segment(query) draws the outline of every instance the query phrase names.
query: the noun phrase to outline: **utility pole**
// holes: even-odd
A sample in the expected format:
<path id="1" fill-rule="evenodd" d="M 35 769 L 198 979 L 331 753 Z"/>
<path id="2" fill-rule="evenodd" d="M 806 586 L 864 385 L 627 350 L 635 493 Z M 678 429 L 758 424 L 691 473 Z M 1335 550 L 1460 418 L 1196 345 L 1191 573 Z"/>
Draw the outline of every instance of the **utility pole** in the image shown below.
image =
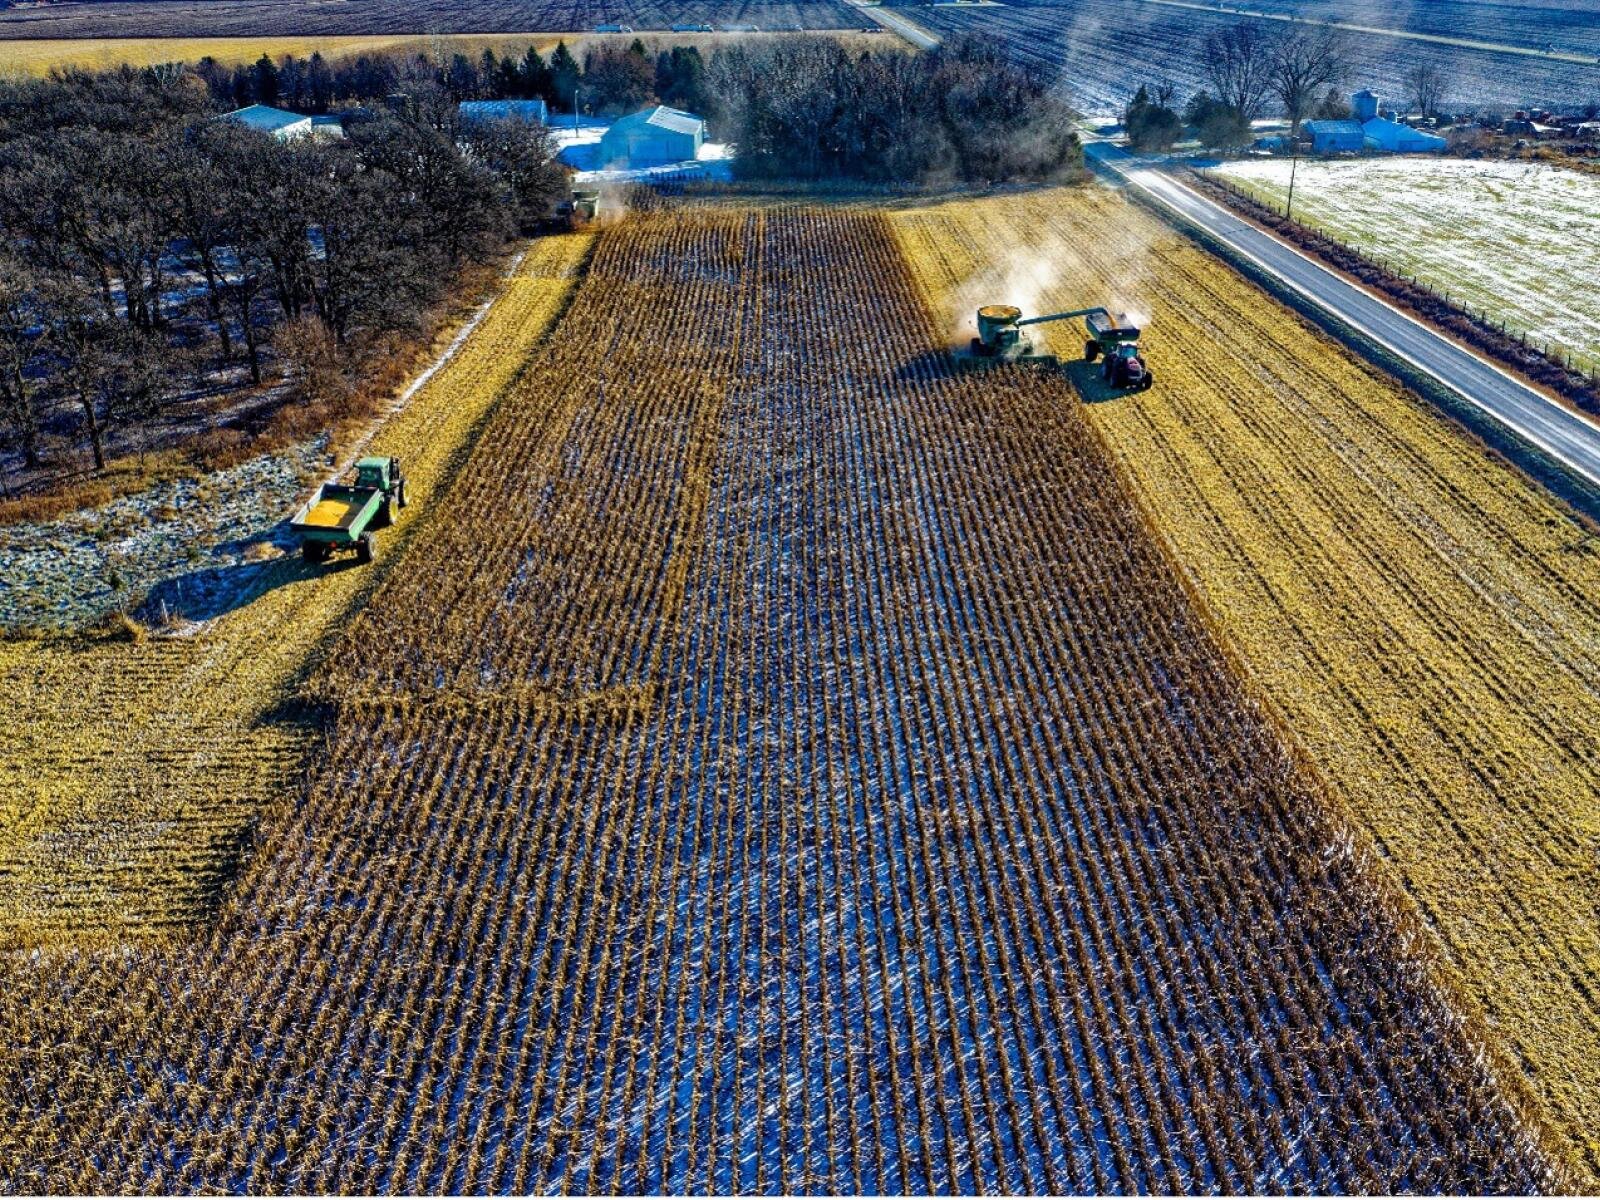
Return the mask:
<path id="1" fill-rule="evenodd" d="M 1298 148 L 1299 142 L 1297 134 L 1291 131 L 1291 148 L 1292 154 L 1291 177 L 1286 206 L 1286 220 L 1292 220 L 1292 209 L 1298 161 Z"/>

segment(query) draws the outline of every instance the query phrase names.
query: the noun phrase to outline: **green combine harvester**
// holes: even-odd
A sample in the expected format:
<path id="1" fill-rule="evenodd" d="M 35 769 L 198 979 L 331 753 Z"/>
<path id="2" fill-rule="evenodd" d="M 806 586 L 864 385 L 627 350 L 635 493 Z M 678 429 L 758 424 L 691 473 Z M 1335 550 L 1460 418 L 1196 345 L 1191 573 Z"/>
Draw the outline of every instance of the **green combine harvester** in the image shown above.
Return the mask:
<path id="1" fill-rule="evenodd" d="M 1138 344 L 1143 329 L 1125 313 L 1113 313 L 1102 306 L 1026 318 L 1017 306 L 996 304 L 977 309 L 978 336 L 972 338 L 969 349 L 957 357 L 961 366 L 1015 364 L 1057 367 L 1058 356 L 1037 347 L 1022 330 L 1031 325 L 1082 318 L 1088 335 L 1085 344 L 1084 360 L 1090 363 L 1103 359 L 1102 375 L 1113 388 L 1145 391 L 1153 385 L 1153 372 L 1145 361 Z"/>
<path id="2" fill-rule="evenodd" d="M 291 521 L 291 529 L 300 537 L 302 557 L 311 564 L 323 564 L 340 551 L 353 549 L 360 564 L 371 563 L 377 555 L 373 531 L 393 525 L 406 504 L 405 482 L 398 457 L 365 457 L 355 463 L 353 483 L 325 483 Z"/>

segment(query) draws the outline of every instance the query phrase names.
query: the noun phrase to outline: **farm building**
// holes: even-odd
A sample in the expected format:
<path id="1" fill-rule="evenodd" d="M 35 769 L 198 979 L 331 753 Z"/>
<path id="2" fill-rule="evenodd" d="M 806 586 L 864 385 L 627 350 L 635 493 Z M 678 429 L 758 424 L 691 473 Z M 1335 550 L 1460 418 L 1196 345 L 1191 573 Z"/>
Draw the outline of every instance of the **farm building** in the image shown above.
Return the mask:
<path id="1" fill-rule="evenodd" d="M 1344 152 L 1358 152 L 1363 149 L 1364 139 L 1363 125 L 1353 120 L 1312 120 L 1304 123 L 1303 130 L 1311 137 L 1313 153 L 1328 154 Z"/>
<path id="2" fill-rule="evenodd" d="M 1417 153 L 1442 152 L 1446 147 L 1445 138 L 1377 115 L 1380 100 L 1375 92 L 1364 90 L 1351 95 L 1351 105 L 1355 120 L 1313 120 L 1305 122 L 1302 128 L 1311 141 L 1313 154 L 1356 153 Z"/>
<path id="3" fill-rule="evenodd" d="M 549 113 L 547 104 L 543 99 L 521 100 L 466 101 L 459 104 L 459 115 L 465 123 L 503 120 L 545 125 L 549 124 Z"/>
<path id="4" fill-rule="evenodd" d="M 313 123 L 310 117 L 260 104 L 254 104 L 222 115 L 217 119 L 230 121 L 260 132 L 266 133 L 280 140 L 289 140 L 309 136 L 313 133 Z"/>
<path id="5" fill-rule="evenodd" d="M 1444 137 L 1382 118 L 1373 118 L 1363 123 L 1364 149 L 1382 153 L 1420 153 L 1443 152 L 1447 144 Z"/>
<path id="6" fill-rule="evenodd" d="M 618 166 L 632 168 L 660 166 L 695 160 L 704 141 L 705 121 L 701 118 L 689 113 L 658 105 L 622 118 L 613 124 L 601 138 L 600 162 L 607 167 Z"/>

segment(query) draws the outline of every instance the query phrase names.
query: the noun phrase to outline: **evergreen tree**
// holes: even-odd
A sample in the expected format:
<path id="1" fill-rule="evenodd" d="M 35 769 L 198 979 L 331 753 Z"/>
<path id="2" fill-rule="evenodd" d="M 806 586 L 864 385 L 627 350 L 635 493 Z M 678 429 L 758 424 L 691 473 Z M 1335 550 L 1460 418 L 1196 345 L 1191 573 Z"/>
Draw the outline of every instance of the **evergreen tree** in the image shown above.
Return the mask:
<path id="1" fill-rule="evenodd" d="M 542 98 L 548 100 L 553 99 L 551 74 L 542 57 L 534 47 L 530 45 L 519 66 L 519 95 L 530 98 Z"/>
<path id="2" fill-rule="evenodd" d="M 252 68 L 252 89 L 255 101 L 264 105 L 272 106 L 278 103 L 280 96 L 279 76 L 277 68 L 264 52 Z"/>
<path id="3" fill-rule="evenodd" d="M 707 79 L 705 62 L 697 47 L 689 46 L 677 46 L 659 56 L 656 71 L 656 94 L 661 103 L 703 116 L 711 116 L 713 106 Z"/>
<path id="4" fill-rule="evenodd" d="M 320 52 L 314 52 L 307 65 L 306 76 L 306 98 L 310 111 L 317 113 L 327 113 L 334 98 L 335 84 L 333 72 Z"/>
<path id="5" fill-rule="evenodd" d="M 1147 88 L 1141 84 L 1125 113 L 1123 123 L 1130 145 L 1141 151 L 1165 151 L 1170 149 L 1182 133 L 1183 123 L 1178 114 L 1166 103 L 1164 96 L 1152 99 Z"/>
<path id="6" fill-rule="evenodd" d="M 581 77 L 581 71 L 577 61 L 563 42 L 559 42 L 549 61 L 551 99 L 557 106 L 571 110 Z"/>

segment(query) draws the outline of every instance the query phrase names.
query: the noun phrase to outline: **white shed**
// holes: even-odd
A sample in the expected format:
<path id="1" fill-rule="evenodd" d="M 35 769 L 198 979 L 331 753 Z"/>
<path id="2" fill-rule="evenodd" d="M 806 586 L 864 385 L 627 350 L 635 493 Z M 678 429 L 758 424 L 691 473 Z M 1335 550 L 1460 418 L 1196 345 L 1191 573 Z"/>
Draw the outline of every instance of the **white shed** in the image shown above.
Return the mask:
<path id="1" fill-rule="evenodd" d="M 601 136 L 599 164 L 604 167 L 638 168 L 662 166 L 695 160 L 704 141 L 705 121 L 701 118 L 689 113 L 658 105 L 622 118 L 616 122 Z"/>
<path id="2" fill-rule="evenodd" d="M 313 125 L 311 117 L 260 104 L 255 104 L 224 114 L 218 119 L 230 121 L 270 135 L 279 140 L 289 140 L 312 135 Z"/>

